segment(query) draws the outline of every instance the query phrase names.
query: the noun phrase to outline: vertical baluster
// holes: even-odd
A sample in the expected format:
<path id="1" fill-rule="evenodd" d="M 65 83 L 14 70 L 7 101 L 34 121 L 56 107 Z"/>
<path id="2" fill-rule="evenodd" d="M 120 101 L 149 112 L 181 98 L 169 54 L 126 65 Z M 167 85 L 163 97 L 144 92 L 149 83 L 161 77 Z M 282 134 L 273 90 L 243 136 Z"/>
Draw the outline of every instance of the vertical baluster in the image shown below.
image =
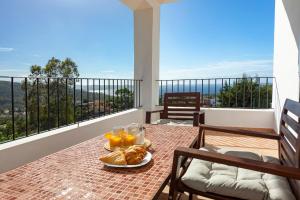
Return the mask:
<path id="1" fill-rule="evenodd" d="M 37 91 L 37 130 L 38 128 L 37 132 L 40 133 L 40 107 L 39 103 L 40 105 L 39 96 L 39 78 L 36 79 L 37 87 L 36 85 L 37 89 L 36 87 Z"/>
<path id="2" fill-rule="evenodd" d="M 104 79 L 104 89 L 103 87 L 104 93 L 104 115 L 106 115 L 106 79 Z"/>
<path id="3" fill-rule="evenodd" d="M 90 119 L 90 115 L 89 106 L 90 101 L 89 103 L 89 79 L 85 79 L 87 80 L 87 109 L 88 119 Z"/>
<path id="4" fill-rule="evenodd" d="M 204 93 L 203 89 L 203 85 L 204 81 L 205 80 L 201 79 L 201 92 L 202 98 L 201 96 L 202 100 L 201 98 L 202 102 L 202 105 L 204 105 L 204 96 L 203 91 Z"/>
<path id="5" fill-rule="evenodd" d="M 126 110 L 128 106 L 127 98 L 128 94 L 127 87 L 128 89 L 128 84 L 127 86 L 128 80 L 126 79 L 125 78 L 123 83 L 124 89 L 124 93 L 123 97 L 124 105 L 124 109 Z"/>
<path id="6" fill-rule="evenodd" d="M 268 84 L 269 81 L 267 76 L 266 81 L 266 94 L 267 92 L 266 97 L 266 101 L 267 99 L 266 105 L 267 103 L 266 108 L 269 108 L 269 102 L 268 104 L 269 97 L 268 90 L 268 86 L 269 82 Z"/>
<path id="7" fill-rule="evenodd" d="M 253 108 L 253 98 L 252 100 L 253 96 L 253 90 L 252 92 L 253 88 L 253 85 L 252 87 L 253 81 L 251 76 L 250 81 L 250 107 Z"/>
<path id="8" fill-rule="evenodd" d="M 15 78 L 11 77 L 11 108 L 12 112 L 11 110 L 12 114 L 11 113 L 12 117 L 12 128 L 13 140 L 15 140 L 15 118 L 14 114 L 15 110 L 14 105 L 14 79 Z"/>
<path id="9" fill-rule="evenodd" d="M 81 122 L 83 119 L 83 93 L 82 92 L 83 88 L 82 83 L 82 79 L 80 79 L 80 83 L 81 87 L 80 89 L 81 95 L 80 93 L 81 97 L 80 95 L 81 106 L 80 104 L 81 110 L 80 108 Z"/>
<path id="10" fill-rule="evenodd" d="M 180 82 L 181 81 L 177 80 L 177 92 L 179 92 L 180 88 Z"/>
<path id="11" fill-rule="evenodd" d="M 242 81 L 243 79 L 243 108 L 247 107 L 246 106 L 245 101 L 245 91 L 246 93 L 245 89 L 246 85 L 245 83 L 247 82 L 247 78 L 243 78 Z"/>
<path id="12" fill-rule="evenodd" d="M 113 86 L 112 84 L 113 88 L 113 114 L 115 111 L 115 106 L 114 99 L 115 101 L 114 97 L 115 93 L 114 86 L 114 79 L 112 80 L 113 82 Z"/>
<path id="13" fill-rule="evenodd" d="M 26 123 L 25 121 L 26 129 L 26 138 L 28 135 L 28 101 L 27 97 L 28 99 L 28 93 L 27 95 L 28 91 L 28 88 L 27 90 L 28 84 L 27 86 L 28 82 L 27 78 L 25 78 L 25 117 Z"/>
<path id="14" fill-rule="evenodd" d="M 57 92 L 56 96 L 57 95 L 56 99 L 57 103 L 57 127 L 60 127 L 60 103 L 59 88 L 59 78 L 57 78 L 56 81 L 56 94 Z"/>
<path id="15" fill-rule="evenodd" d="M 118 93 L 117 98 L 118 102 L 117 103 L 117 109 L 118 111 L 122 111 L 122 103 L 123 105 L 122 98 L 122 93 L 123 95 L 122 88 L 122 79 L 118 79 L 117 82 L 117 89 Z"/>
<path id="16" fill-rule="evenodd" d="M 174 93 L 174 87 L 173 80 L 171 81 L 172 89 L 172 93 Z"/>
<path id="17" fill-rule="evenodd" d="M 189 92 L 191 92 L 191 78 L 189 81 Z"/>
<path id="18" fill-rule="evenodd" d="M 73 78 L 73 116 L 74 120 L 73 123 L 76 123 L 77 119 L 76 114 L 76 80 L 77 79 Z"/>
<path id="19" fill-rule="evenodd" d="M 111 91 L 111 87 L 110 83 L 111 85 L 111 81 L 109 78 L 108 83 L 108 90 L 109 94 L 108 92 L 109 96 L 109 108 L 108 106 L 109 110 L 109 114 L 111 114 L 111 112 L 112 102 L 111 104 L 112 100 L 111 95 L 112 95 L 110 89 Z"/>
<path id="20" fill-rule="evenodd" d="M 231 95 L 229 94 L 229 104 L 228 107 L 231 107 Z M 231 79 L 229 78 L 229 90 L 231 90 Z M 233 81 L 233 86 L 234 86 L 234 81 Z M 235 82 L 235 84 L 237 84 L 237 82 Z M 237 108 L 237 105 L 236 105 Z M 236 100 L 238 100 L 236 99 Z M 237 102 L 237 101 L 236 102 Z M 233 106 L 232 107 L 233 107 Z"/>
<path id="21" fill-rule="evenodd" d="M 214 87 L 215 91 L 215 94 L 214 92 L 215 96 L 215 101 L 214 99 L 215 103 L 214 101 L 214 107 L 216 107 L 217 103 L 217 79 L 215 79 L 215 89 Z"/>
<path id="22" fill-rule="evenodd" d="M 132 94 L 132 98 L 131 96 L 133 102 L 132 103 L 130 107 L 130 108 L 134 107 L 134 93 L 133 80 L 130 80 L 130 85 Z"/>
<path id="23" fill-rule="evenodd" d="M 236 99 L 235 97 L 236 103 L 236 107 L 238 107 L 238 80 L 236 77 Z"/>
<path id="24" fill-rule="evenodd" d="M 183 92 L 185 92 L 185 80 L 183 80 Z"/>
<path id="25" fill-rule="evenodd" d="M 197 86 L 198 83 L 197 82 L 198 80 L 196 78 L 195 83 L 195 91 L 196 93 L 198 89 Z"/>
<path id="26" fill-rule="evenodd" d="M 222 81 L 221 85 L 222 83 L 221 90 L 221 94 L 222 92 L 221 99 L 222 97 L 221 102 L 221 107 L 224 107 L 224 95 L 223 91 L 225 90 L 223 90 L 224 84 L 224 80 L 222 77 L 221 81 Z"/>
<path id="27" fill-rule="evenodd" d="M 210 79 L 208 79 L 208 94 L 209 106 L 210 108 Z"/>
<path id="28" fill-rule="evenodd" d="M 92 79 L 93 83 L 93 119 L 95 116 L 95 79 Z"/>
<path id="29" fill-rule="evenodd" d="M 116 80 L 117 84 L 116 92 L 120 92 L 118 91 L 119 89 L 119 87 L 118 83 L 119 85 L 119 80 Z M 117 113 L 119 110 L 119 108 L 116 102 L 117 107 L 116 105 L 116 107 Z M 118 99 L 119 98 L 119 94 L 119 93 L 115 95 L 117 95 L 116 98 Z"/>
<path id="30" fill-rule="evenodd" d="M 163 93 L 162 88 L 162 81 L 160 81 L 160 92 L 161 90 L 160 95 L 160 105 L 162 105 L 163 99 L 162 101 L 163 96 L 162 91 Z"/>
<path id="31" fill-rule="evenodd" d="M 135 90 L 135 106 L 136 108 L 138 104 L 137 103 L 138 97 L 138 93 L 137 95 L 138 91 L 137 84 L 137 80 L 134 80 Z"/>
<path id="32" fill-rule="evenodd" d="M 68 124 L 68 78 L 65 79 L 65 85 L 66 83 L 65 88 L 66 97 L 65 108 L 65 122 L 67 126 Z"/>
<path id="33" fill-rule="evenodd" d="M 100 116 L 101 108 L 100 110 L 101 103 L 100 105 L 101 99 L 101 79 L 99 79 L 98 82 L 98 93 L 99 91 L 98 96 L 98 114 L 99 118 Z"/>
<path id="34" fill-rule="evenodd" d="M 129 109 L 130 107 L 130 103 L 129 105 L 130 99 L 129 100 L 131 92 L 130 89 L 129 84 L 129 80 L 126 81 L 128 92 L 126 98 L 126 103 L 127 101 L 126 105 L 126 109 Z"/>
<path id="35" fill-rule="evenodd" d="M 261 108 L 261 104 L 260 99 L 261 101 L 260 97 L 260 93 L 261 81 L 260 77 L 259 76 L 258 81 L 258 108 Z"/>
<path id="36" fill-rule="evenodd" d="M 47 129 L 50 130 L 50 79 L 48 76 L 47 81 L 47 122 L 48 120 L 47 125 Z"/>
<path id="37" fill-rule="evenodd" d="M 168 81 L 166 79 L 165 83 L 166 83 L 165 87 L 166 89 L 166 93 L 168 93 Z"/>
<path id="38" fill-rule="evenodd" d="M 110 88 L 111 90 L 110 82 L 111 82 L 109 78 L 108 81 L 108 87 L 109 101 L 109 114 L 111 114 L 111 93 Z"/>

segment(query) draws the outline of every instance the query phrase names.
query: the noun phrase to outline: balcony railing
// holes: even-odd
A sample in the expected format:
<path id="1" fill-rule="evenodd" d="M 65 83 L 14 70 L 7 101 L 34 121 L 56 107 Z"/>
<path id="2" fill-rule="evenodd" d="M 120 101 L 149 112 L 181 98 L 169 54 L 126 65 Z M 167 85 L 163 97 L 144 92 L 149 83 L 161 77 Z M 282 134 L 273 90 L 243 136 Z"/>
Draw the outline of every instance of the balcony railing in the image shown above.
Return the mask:
<path id="1" fill-rule="evenodd" d="M 263 108 L 267 109 L 272 107 L 272 86 L 274 81 L 274 77 L 244 77 L 242 78 L 221 78 L 199 79 L 188 79 L 166 80 L 158 80 L 159 86 L 159 104 L 163 105 L 164 94 L 169 92 L 173 93 L 182 92 L 201 92 L 201 103 L 203 107 L 235 108 L 259 109 Z"/>
<path id="2" fill-rule="evenodd" d="M 0 143 L 1 143 L 25 137 L 72 124 L 137 107 L 141 107 L 140 94 L 142 80 L 126 79 L 108 79 L 82 78 L 24 77 L 6 77 L 0 76 L 0 85 Z"/>

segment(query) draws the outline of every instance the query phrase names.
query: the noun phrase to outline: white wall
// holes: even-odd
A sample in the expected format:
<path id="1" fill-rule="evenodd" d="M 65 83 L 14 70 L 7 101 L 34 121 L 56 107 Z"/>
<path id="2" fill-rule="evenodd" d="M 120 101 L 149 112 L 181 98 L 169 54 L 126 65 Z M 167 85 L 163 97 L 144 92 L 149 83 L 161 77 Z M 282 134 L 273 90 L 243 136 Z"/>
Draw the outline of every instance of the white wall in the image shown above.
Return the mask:
<path id="1" fill-rule="evenodd" d="M 17 167 L 38 159 L 42 157 L 66 148 L 84 141 L 95 137 L 100 135 L 112 129 L 113 126 L 127 125 L 134 122 L 143 123 L 144 119 L 144 111 L 142 110 L 133 109 L 131 110 L 122 112 L 115 114 L 81 123 L 78 128 L 78 125 L 74 125 L 59 129 L 47 132 L 41 134 L 18 140 L 8 143 L 2 144 L 0 147 L 0 173 L 4 172 L 8 170 L 13 169 Z"/>
<path id="2" fill-rule="evenodd" d="M 205 123 L 209 125 L 223 126 L 232 127 L 257 128 L 273 129 L 274 127 L 274 110 L 272 109 L 241 109 L 219 108 L 200 108 L 205 111 Z"/>
<path id="3" fill-rule="evenodd" d="M 275 24 L 274 47 L 274 58 L 273 75 L 276 79 L 276 84 L 273 84 L 274 89 L 273 102 L 275 109 L 276 129 L 278 126 L 282 108 L 284 104 L 286 97 L 295 100 L 299 100 L 299 59 L 300 29 L 300 0 L 276 0 L 275 7 Z"/>
<path id="4" fill-rule="evenodd" d="M 274 109 L 246 109 L 224 108 L 201 108 L 201 110 L 205 111 L 205 124 L 219 126 L 232 127 L 255 128 L 274 129 Z M 154 114 L 151 121 L 159 120 L 159 114 Z M 155 109 L 158 110 L 163 109 L 163 106 L 159 106 Z"/>

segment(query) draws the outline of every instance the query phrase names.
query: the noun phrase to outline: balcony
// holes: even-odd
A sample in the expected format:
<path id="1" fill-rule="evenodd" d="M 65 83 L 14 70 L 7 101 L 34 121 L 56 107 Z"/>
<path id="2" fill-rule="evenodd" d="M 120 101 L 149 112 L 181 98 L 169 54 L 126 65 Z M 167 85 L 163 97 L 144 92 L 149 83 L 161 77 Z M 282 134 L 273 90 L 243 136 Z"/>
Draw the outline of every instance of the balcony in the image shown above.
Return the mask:
<path id="1" fill-rule="evenodd" d="M 285 99 L 289 98 L 295 100 L 299 99 L 299 84 L 298 68 L 299 46 L 299 12 L 295 12 L 292 7 L 300 9 L 300 5 L 295 0 L 288 4 L 277 0 L 276 16 L 275 45 L 273 77 L 227 77 L 200 79 L 192 79 L 160 80 L 159 75 L 159 5 L 170 1 L 149 0 L 145 1 L 124 0 L 123 2 L 135 13 L 135 58 L 134 79 L 95 78 L 71 77 L 1 77 L 0 91 L 5 93 L 6 102 L 0 116 L 0 184 L 5 186 L 0 188 L 0 198 L 10 199 L 30 197 L 33 186 L 24 182 L 17 182 L 22 178 L 37 176 L 47 184 L 47 177 L 35 174 L 35 170 L 56 170 L 63 173 L 56 176 L 61 182 L 55 187 L 51 186 L 53 190 L 43 188 L 33 194 L 38 198 L 68 198 L 86 198 L 99 197 L 102 188 L 94 188 L 89 191 L 89 187 L 96 186 L 87 179 L 98 175 L 94 170 L 92 174 L 83 174 L 81 178 L 85 180 L 84 189 L 77 185 L 73 179 L 69 181 L 71 171 L 63 171 L 64 167 L 72 165 L 68 162 L 68 156 L 81 160 L 84 156 L 83 152 L 90 150 L 89 145 L 98 148 L 97 141 L 103 141 L 103 134 L 111 130 L 116 126 L 123 126 L 133 123 L 145 123 L 145 112 L 157 110 L 164 107 L 164 93 L 197 92 L 201 94 L 201 110 L 205 111 L 205 124 L 212 125 L 257 130 L 275 135 L 279 133 L 280 117 Z M 238 150 L 243 150 L 278 157 L 278 142 L 243 135 L 239 136 L 223 133 L 208 131 L 206 141 L 208 146 L 215 148 L 227 147 Z M 188 133 L 198 134 L 198 129 L 190 127 L 185 129 L 172 126 L 166 133 L 187 130 L 182 140 L 173 143 L 189 145 L 185 139 L 191 137 Z M 158 199 L 168 199 L 169 188 L 167 182 L 156 184 L 165 186 Z M 166 166 L 160 163 L 162 167 L 158 171 L 157 181 L 161 181 L 159 176 L 166 175 L 166 167 L 170 171 L 170 166 Z M 165 142 L 166 146 L 161 149 L 168 153 L 168 140 L 161 142 L 157 136 L 155 141 L 159 144 Z M 46 161 L 60 156 L 65 156 L 58 162 Z M 146 170 L 142 170 L 139 175 L 150 169 L 157 163 L 151 163 Z M 86 168 L 93 162 L 89 160 L 83 160 Z M 132 191 L 139 192 L 138 188 L 131 187 L 131 195 L 135 197 Z M 118 188 L 115 193 L 123 193 L 125 188 Z M 159 118 L 158 114 L 153 116 L 151 120 L 155 121 Z M 75 149 L 79 156 L 72 154 L 71 149 Z M 166 159 L 174 154 L 161 155 Z M 127 178 L 125 173 L 118 171 L 118 175 L 122 175 Z M 75 167 L 74 171 L 79 173 L 81 169 Z M 166 125 L 157 127 L 165 129 Z M 188 197 L 182 193 L 183 199 Z M 289 42 L 283 42 L 287 37 Z M 133 175 L 132 170 L 127 173 Z M 110 170 L 106 171 L 113 176 Z M 203 197 L 194 197 L 195 200 Z M 164 132 L 160 130 L 162 136 Z M 77 188 L 72 188 L 75 184 Z M 120 182 L 123 180 L 115 179 Z"/>

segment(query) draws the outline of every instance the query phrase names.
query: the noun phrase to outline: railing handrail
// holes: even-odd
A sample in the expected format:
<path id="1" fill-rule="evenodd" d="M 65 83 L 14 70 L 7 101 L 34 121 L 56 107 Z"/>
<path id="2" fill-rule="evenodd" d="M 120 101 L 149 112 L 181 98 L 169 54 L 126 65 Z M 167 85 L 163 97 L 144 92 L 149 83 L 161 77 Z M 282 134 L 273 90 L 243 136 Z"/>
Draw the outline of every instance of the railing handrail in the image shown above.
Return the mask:
<path id="1" fill-rule="evenodd" d="M 197 78 L 181 79 L 160 79 L 155 81 L 179 81 L 188 80 L 186 81 L 193 80 L 213 80 L 218 79 L 216 80 L 223 79 L 248 79 L 263 78 L 276 78 L 272 76 L 255 76 L 253 77 L 226 77 L 210 78 Z"/>
<path id="2" fill-rule="evenodd" d="M 4 76 L 0 75 L 0 78 L 4 78 L 11 79 L 9 78 L 22 79 L 26 79 L 24 78 L 33 79 L 37 78 L 40 79 L 49 79 L 47 78 L 52 79 L 77 79 L 81 80 L 80 79 L 101 80 L 129 80 L 144 81 L 141 79 L 137 79 L 131 78 L 133 79 L 127 78 L 99 78 L 93 77 L 95 78 L 89 77 L 54 77 L 48 76 L 50 77 L 46 76 L 34 76 L 36 77 L 32 76 Z"/>

